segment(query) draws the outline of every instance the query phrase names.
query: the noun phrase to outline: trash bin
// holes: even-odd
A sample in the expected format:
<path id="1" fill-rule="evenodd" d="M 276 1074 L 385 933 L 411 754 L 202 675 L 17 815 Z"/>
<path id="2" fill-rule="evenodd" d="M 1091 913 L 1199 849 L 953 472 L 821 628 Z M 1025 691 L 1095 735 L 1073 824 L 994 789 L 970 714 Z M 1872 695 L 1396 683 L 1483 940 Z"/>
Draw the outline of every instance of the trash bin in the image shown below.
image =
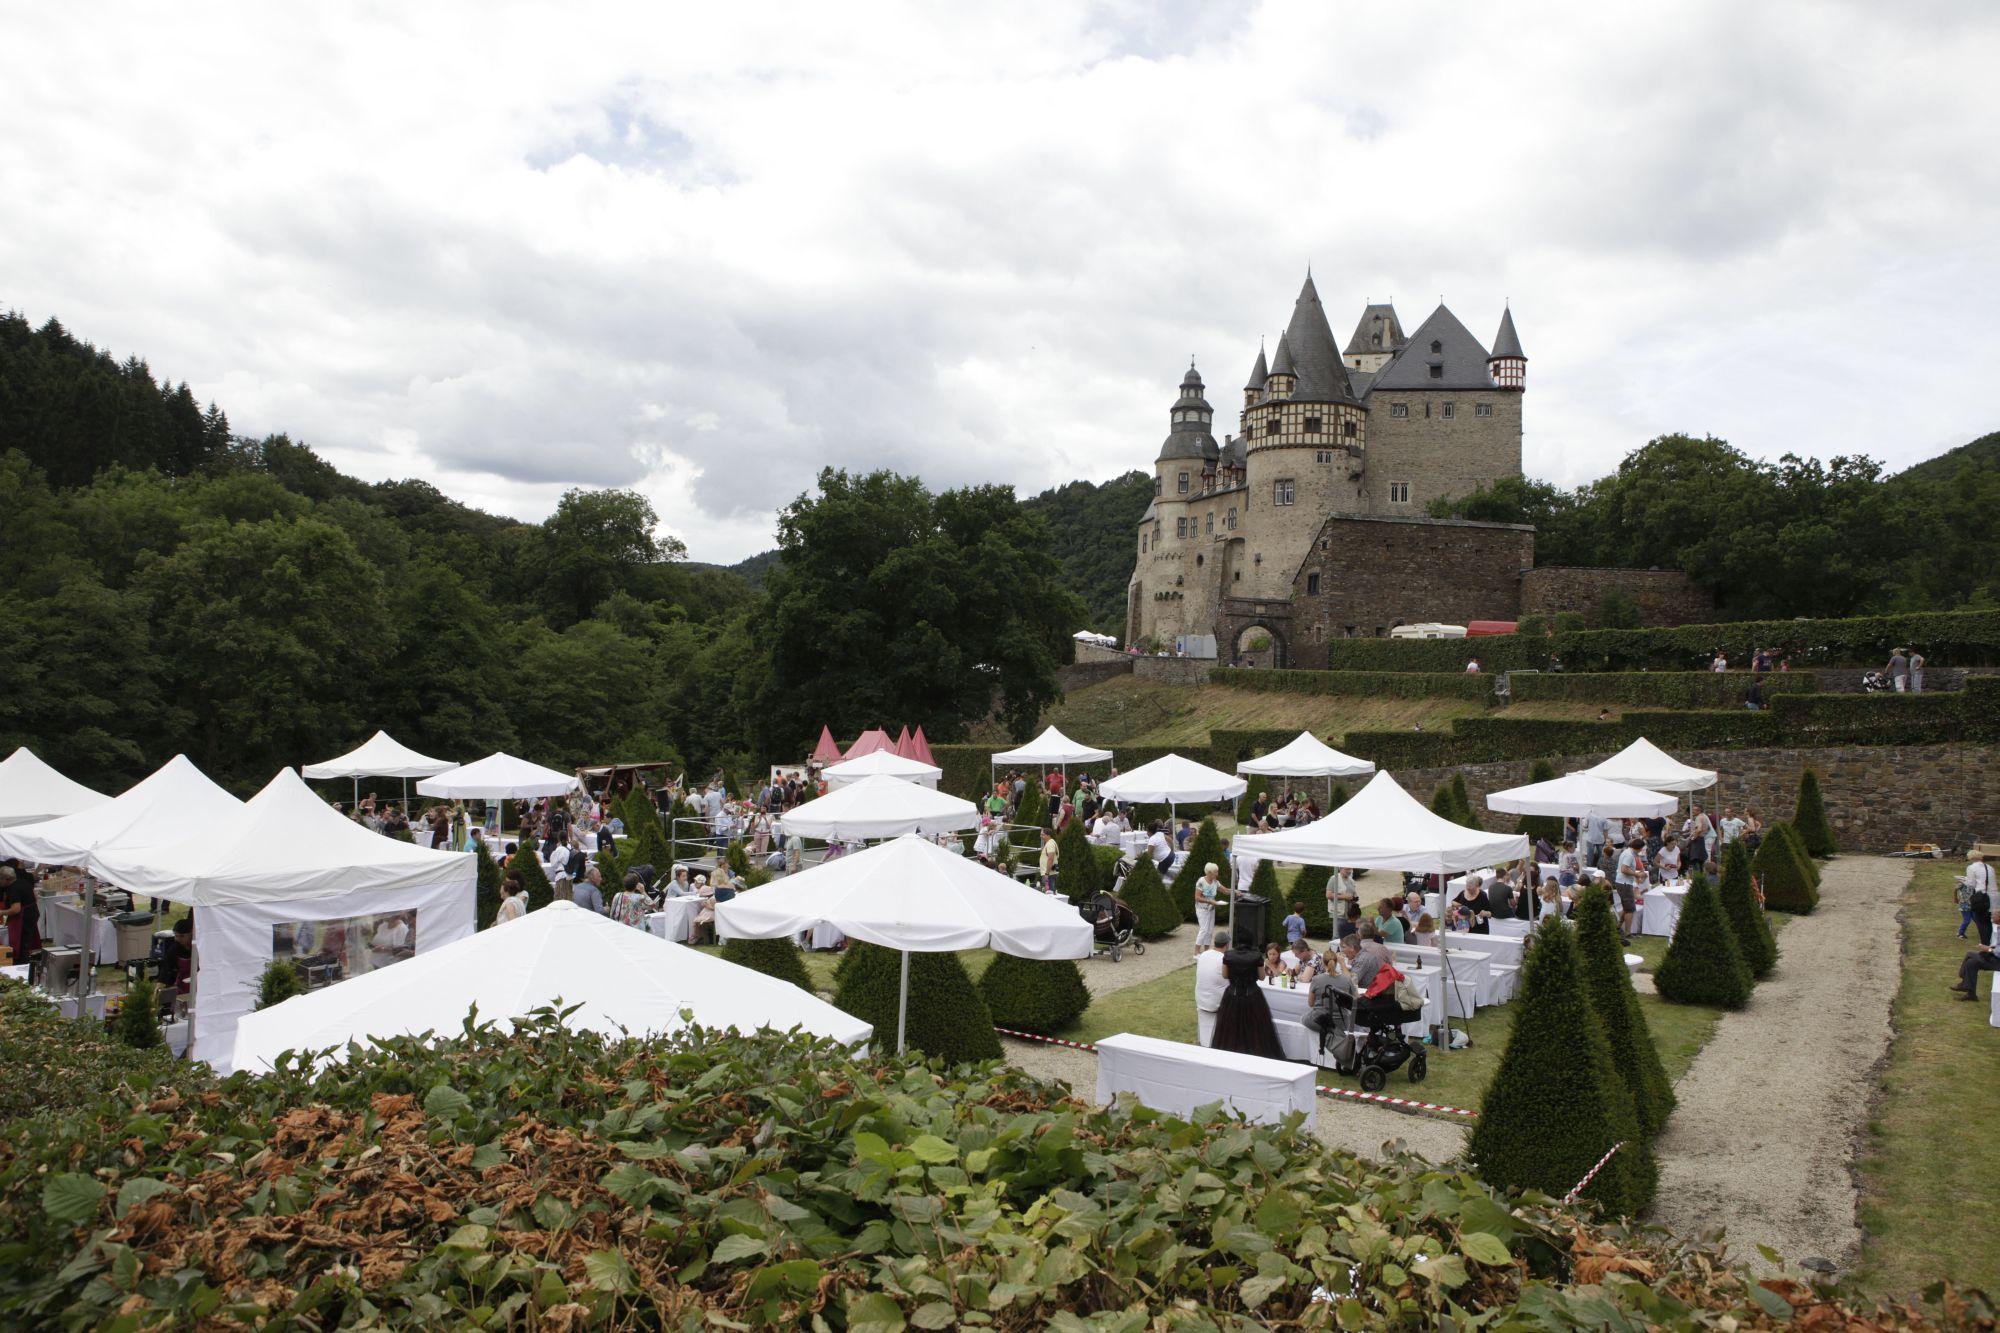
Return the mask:
<path id="1" fill-rule="evenodd" d="M 149 957 L 153 948 L 153 930 L 154 914 L 150 912 L 126 912 L 113 917 L 117 938 L 117 960 L 120 964 Z"/>
<path id="2" fill-rule="evenodd" d="M 1232 948 L 1245 948 L 1261 951 L 1266 941 L 1270 939 L 1269 900 L 1260 895 L 1239 893 L 1234 898 L 1228 927 Z"/>

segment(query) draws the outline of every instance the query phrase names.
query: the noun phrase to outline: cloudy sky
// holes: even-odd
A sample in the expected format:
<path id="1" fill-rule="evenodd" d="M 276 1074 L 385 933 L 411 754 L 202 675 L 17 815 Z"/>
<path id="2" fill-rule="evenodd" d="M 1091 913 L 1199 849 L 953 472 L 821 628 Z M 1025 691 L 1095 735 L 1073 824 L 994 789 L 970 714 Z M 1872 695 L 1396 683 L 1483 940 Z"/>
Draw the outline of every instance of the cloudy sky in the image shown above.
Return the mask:
<path id="1" fill-rule="evenodd" d="M 567 486 L 642 488 L 694 558 L 729 562 L 770 545 L 773 513 L 825 465 L 917 471 L 937 486 L 996 480 L 1028 490 L 1149 465 L 1190 354 L 1226 410 L 1259 345 L 1282 326 L 1309 263 L 1343 340 L 1365 300 L 1392 299 L 1411 328 L 1442 298 L 1484 340 L 1510 300 L 1531 362 L 1525 463 L 1530 474 L 1578 484 L 1666 430 L 1717 433 L 1755 454 L 1867 452 L 1900 467 L 2000 427 L 1988 382 L 2000 360 L 2000 7 L 1989 3 L 1259 4 L 520 6 L 482 4 L 13 6 L 0 66 L 0 301 L 186 381 L 248 434 L 284 430 L 364 478 L 419 475 L 482 507 L 539 519 Z"/>

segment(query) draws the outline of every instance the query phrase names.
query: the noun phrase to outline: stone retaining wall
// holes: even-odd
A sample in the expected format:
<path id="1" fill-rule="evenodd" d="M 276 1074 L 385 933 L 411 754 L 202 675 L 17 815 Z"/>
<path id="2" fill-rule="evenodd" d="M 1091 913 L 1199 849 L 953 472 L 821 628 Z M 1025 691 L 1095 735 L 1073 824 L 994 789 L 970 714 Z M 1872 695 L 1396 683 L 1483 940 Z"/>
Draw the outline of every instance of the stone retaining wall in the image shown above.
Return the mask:
<path id="1" fill-rule="evenodd" d="M 1132 660 L 1132 671 L 1137 679 L 1172 685 L 1199 685 L 1207 683 L 1210 672 L 1218 665 L 1213 658 L 1174 658 L 1141 656 Z"/>
<path id="2" fill-rule="evenodd" d="M 1109 679 L 1131 672 L 1133 659 L 1119 655 L 1113 660 L 1080 661 L 1057 668 L 1057 680 L 1060 688 L 1066 693 L 1082 689 Z"/>

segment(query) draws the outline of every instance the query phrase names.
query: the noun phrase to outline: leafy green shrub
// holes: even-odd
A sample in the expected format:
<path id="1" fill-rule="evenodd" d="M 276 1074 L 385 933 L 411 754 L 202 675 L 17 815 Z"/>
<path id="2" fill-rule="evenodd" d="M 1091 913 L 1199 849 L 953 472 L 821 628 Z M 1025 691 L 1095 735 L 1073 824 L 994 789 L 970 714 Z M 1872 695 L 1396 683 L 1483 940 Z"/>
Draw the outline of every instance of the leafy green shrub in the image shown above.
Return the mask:
<path id="1" fill-rule="evenodd" d="M 1140 855 L 1134 868 L 1124 881 L 1120 895 L 1137 918 L 1137 931 L 1144 939 L 1153 940 L 1170 934 L 1182 923 L 1181 915 L 1177 912 L 1154 863 L 1149 856 Z"/>
<path id="2" fill-rule="evenodd" d="M 625 819 L 627 834 L 620 846 L 620 867 L 631 868 L 651 864 L 660 876 L 670 875 L 674 859 L 673 850 L 650 803 L 635 790 L 634 799 L 628 803 Z"/>
<path id="3" fill-rule="evenodd" d="M 1333 939 L 1334 924 L 1330 917 L 1326 895 L 1326 886 L 1333 872 L 1330 868 L 1306 865 L 1300 868 L 1293 878 L 1287 903 L 1295 901 L 1301 904 L 1307 936 L 1317 944 Z"/>
<path id="4" fill-rule="evenodd" d="M 1748 1002 L 1753 980 L 1716 891 L 1705 875 L 1697 873 L 1691 879 L 1673 938 L 1655 974 L 1655 989 L 1662 999 L 1675 1004 L 1699 1004 L 1738 1010 Z"/>
<path id="5" fill-rule="evenodd" d="M 507 868 L 518 874 L 527 893 L 529 910 L 538 910 L 553 901 L 553 888 L 543 870 L 532 843 L 524 840 L 518 846 Z"/>
<path id="6" fill-rule="evenodd" d="M 1559 846 L 1563 830 L 1563 819 L 1559 816 L 1524 815 L 1519 817 L 1515 831 L 1533 838 L 1547 838 L 1552 845 Z M 1538 758 L 1532 764 L 1526 785 L 1554 780 L 1558 775 L 1553 763 L 1546 758 Z"/>
<path id="7" fill-rule="evenodd" d="M 1754 979 L 1761 979 L 1771 972 L 1778 957 L 1778 948 L 1763 906 L 1759 903 L 1752 880 L 1751 856 L 1740 839 L 1729 844 L 1723 856 L 1719 897 L 1740 951 Z"/>
<path id="8" fill-rule="evenodd" d="M 405 843 L 414 844 L 414 837 L 410 829 L 405 825 L 398 825 L 388 834 L 391 838 Z"/>
<path id="9" fill-rule="evenodd" d="M 273 958 L 265 967 L 260 977 L 257 1000 L 254 1007 L 258 1010 L 269 1008 L 285 1000 L 304 993 L 306 989 L 304 973 L 293 960 Z"/>
<path id="10" fill-rule="evenodd" d="M 1071 820 L 1058 837 L 1057 886 L 1072 904 L 1081 905 L 1092 898 L 1101 884 L 1099 862 L 1085 833 L 1081 820 Z"/>
<path id="11" fill-rule="evenodd" d="M 1679 710 L 1741 709 L 1753 675 L 1746 671 L 1640 671 L 1525 673 L 1509 678 L 1514 702 L 1562 701 L 1596 703 L 1643 708 Z M 1817 688 L 1816 676 L 1807 670 L 1768 674 L 1764 680 L 1765 696 L 1812 694 Z"/>
<path id="12" fill-rule="evenodd" d="M 988 1007 L 955 954 L 911 952 L 910 963 L 907 1046 L 952 1064 L 1000 1058 L 1002 1053 Z M 856 941 L 836 973 L 838 983 L 834 1003 L 843 1010 L 873 1025 L 875 1046 L 884 1051 L 894 1051 L 898 1029 L 901 957 L 898 951 Z"/>
<path id="13" fill-rule="evenodd" d="M 1001 1027 L 1042 1034 L 1053 1034 L 1072 1026 L 1089 1006 L 1090 996 L 1077 962 L 1068 959 L 1034 960 L 998 952 L 977 984 L 994 1024 Z"/>
<path id="14" fill-rule="evenodd" d="M 164 1042 L 159 1023 L 160 997 L 158 983 L 143 977 L 130 984 L 118 1014 L 117 1030 L 119 1038 L 124 1044 L 135 1049 L 146 1050 L 161 1047 Z"/>
<path id="15" fill-rule="evenodd" d="M 1175 877 L 1172 886 L 1172 899 L 1184 922 L 1195 922 L 1194 885 L 1201 878 L 1207 864 L 1216 863 L 1227 883 L 1228 863 L 1225 849 L 1213 818 L 1203 820 L 1190 844 L 1189 851 Z M 1218 920 L 1222 919 L 1226 907 L 1218 909 Z"/>
<path id="16" fill-rule="evenodd" d="M 475 929 L 486 929 L 494 924 L 502 898 L 502 870 L 488 848 L 486 841 L 482 838 L 476 848 L 477 878 L 475 909 Z"/>
<path id="17" fill-rule="evenodd" d="M 1348 787 L 1343 783 L 1335 782 L 1331 789 L 1325 813 L 1330 814 L 1344 805 L 1349 798 Z"/>
<path id="18" fill-rule="evenodd" d="M 1556 613 L 1553 622 L 1554 631 L 1559 634 L 1571 634 L 1583 631 L 1587 628 L 1587 621 L 1581 613 L 1570 611 L 1561 611 Z"/>
<path id="19" fill-rule="evenodd" d="M 751 868 L 746 847 L 740 839 L 730 841 L 724 853 L 724 862 L 728 868 L 738 875 L 747 877 Z"/>
<path id="20" fill-rule="evenodd" d="M 1613 1063 L 1630 1094 L 1641 1131 L 1649 1138 L 1657 1136 L 1675 1105 L 1676 1097 L 1658 1054 L 1624 958 L 1624 951 L 1607 891 L 1600 887 L 1589 887 L 1577 896 L 1573 919 L 1582 977 L 1598 1022 L 1606 1036 Z"/>
<path id="21" fill-rule="evenodd" d="M 1783 820 L 1768 826 L 1751 865 L 1762 887 L 1766 909 L 1802 915 L 1811 913 L 1817 907 L 1818 893 L 1809 861 L 1804 857 Z"/>
<path id="22" fill-rule="evenodd" d="M 757 939 L 730 938 L 724 941 L 719 955 L 723 960 L 793 984 L 811 995 L 816 990 L 801 951 L 793 941 L 787 938 Z"/>
<path id="23" fill-rule="evenodd" d="M 1801 777 L 1793 826 L 1806 852 L 1812 857 L 1825 858 L 1835 855 L 1837 847 L 1827 815 L 1817 774 L 1812 768 L 1806 768 Z"/>
<path id="24" fill-rule="evenodd" d="M 65 1018 L 41 993 L 12 980 L 0 980 L 0 1065 L 7 1073 L 0 1081 L 0 1124 L 30 1123 L 59 1143 L 66 1116 L 97 1105 L 107 1106 L 119 1126 L 140 1097 L 133 1094 L 158 1086 L 192 1087 L 207 1080 L 206 1066 L 175 1060 L 161 1045 L 139 1050 L 100 1026 Z M 11 1163 L 0 1166 L 0 1212 L 6 1211 L 5 1192 L 35 1186 L 34 1180 L 10 1169 Z M 6 1258 L 0 1256 L 0 1316 L 6 1312 Z M 0 1245 L 4 1245 L 9 1224 L 0 1216 Z M 23 1268 L 33 1267 L 29 1255 L 18 1257 Z M 20 1146 L 10 1131 L 9 1148 Z M 18 1327 L 33 1327 L 33 1321 L 17 1323 Z"/>
<path id="25" fill-rule="evenodd" d="M 1238 689 L 1262 692 L 1386 698 L 1453 698 L 1491 702 L 1493 691 L 1488 677 L 1464 672 L 1462 657 L 1457 670 L 1424 672 L 1320 670 L 1242 670 L 1218 668 L 1210 673 L 1210 683 Z"/>
<path id="26" fill-rule="evenodd" d="M 1468 1141 L 1468 1154 L 1481 1177 L 1497 1186 L 1538 1190 L 1561 1198 L 1616 1144 L 1622 1144 L 1583 1193 L 1615 1215 L 1637 1214 L 1651 1202 L 1657 1183 L 1657 1166 L 1586 990 L 1571 928 L 1551 921 L 1536 928 L 1524 960 L 1514 1025 Z"/>

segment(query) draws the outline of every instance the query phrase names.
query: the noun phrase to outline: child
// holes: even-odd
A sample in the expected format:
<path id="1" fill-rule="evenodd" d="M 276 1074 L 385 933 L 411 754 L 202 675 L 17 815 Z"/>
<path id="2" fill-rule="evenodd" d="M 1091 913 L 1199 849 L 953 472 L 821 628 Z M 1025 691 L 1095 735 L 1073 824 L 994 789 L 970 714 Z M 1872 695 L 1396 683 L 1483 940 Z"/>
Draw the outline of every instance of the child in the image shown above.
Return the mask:
<path id="1" fill-rule="evenodd" d="M 1306 926 L 1302 913 L 1302 903 L 1294 902 L 1291 906 L 1290 914 L 1282 920 L 1288 946 L 1297 942 L 1305 936 Z"/>

